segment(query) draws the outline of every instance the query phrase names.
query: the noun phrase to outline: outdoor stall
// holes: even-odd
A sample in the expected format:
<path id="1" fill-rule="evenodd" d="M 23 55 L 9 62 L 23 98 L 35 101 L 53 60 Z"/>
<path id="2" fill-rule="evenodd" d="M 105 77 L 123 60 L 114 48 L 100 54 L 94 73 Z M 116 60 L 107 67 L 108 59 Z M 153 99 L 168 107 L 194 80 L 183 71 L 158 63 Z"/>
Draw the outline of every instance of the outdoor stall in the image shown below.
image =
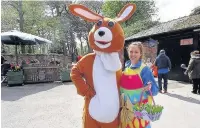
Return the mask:
<path id="1" fill-rule="evenodd" d="M 17 45 L 36 45 L 47 44 L 51 44 L 52 42 L 46 39 L 36 36 L 30 34 L 24 33 L 17 31 L 11 31 L 7 32 L 1 33 L 1 41 L 3 44 L 10 45 L 15 45 L 15 55 L 11 55 L 5 54 L 3 55 L 12 66 L 13 67 L 19 66 L 23 69 L 21 70 L 11 70 L 7 73 L 7 77 L 8 83 L 9 84 L 11 85 L 16 83 L 20 84 L 27 83 L 51 82 L 60 80 L 60 72 L 62 68 L 63 60 L 69 61 L 68 56 L 64 59 L 62 58 L 66 57 L 64 55 L 52 54 L 18 54 L 17 50 Z"/>

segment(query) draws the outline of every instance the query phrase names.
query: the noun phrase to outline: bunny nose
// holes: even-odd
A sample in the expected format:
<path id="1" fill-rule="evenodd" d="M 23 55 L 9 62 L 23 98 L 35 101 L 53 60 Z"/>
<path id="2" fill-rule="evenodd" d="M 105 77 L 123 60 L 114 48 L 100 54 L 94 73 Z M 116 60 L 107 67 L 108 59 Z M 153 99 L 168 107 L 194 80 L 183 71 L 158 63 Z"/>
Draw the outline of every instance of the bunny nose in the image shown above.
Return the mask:
<path id="1" fill-rule="evenodd" d="M 100 31 L 98 32 L 99 36 L 103 37 L 102 36 L 106 33 L 104 31 Z"/>

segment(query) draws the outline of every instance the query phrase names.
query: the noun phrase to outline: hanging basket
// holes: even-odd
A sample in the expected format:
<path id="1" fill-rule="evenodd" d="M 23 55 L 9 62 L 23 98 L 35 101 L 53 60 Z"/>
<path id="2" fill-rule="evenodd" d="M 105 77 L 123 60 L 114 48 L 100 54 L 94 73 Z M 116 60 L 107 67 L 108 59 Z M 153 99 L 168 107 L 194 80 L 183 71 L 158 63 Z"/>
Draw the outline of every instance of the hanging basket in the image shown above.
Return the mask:
<path id="1" fill-rule="evenodd" d="M 142 102 L 142 98 L 143 92 L 141 93 L 140 102 L 134 105 L 133 104 L 133 109 L 134 115 L 135 117 L 141 119 L 154 122 L 154 121 L 159 120 L 162 114 L 163 108 L 163 106 L 157 105 L 155 103 L 154 99 L 152 95 L 152 92 L 149 90 L 151 97 L 153 101 L 153 105 L 151 104 L 145 103 L 144 105 Z"/>

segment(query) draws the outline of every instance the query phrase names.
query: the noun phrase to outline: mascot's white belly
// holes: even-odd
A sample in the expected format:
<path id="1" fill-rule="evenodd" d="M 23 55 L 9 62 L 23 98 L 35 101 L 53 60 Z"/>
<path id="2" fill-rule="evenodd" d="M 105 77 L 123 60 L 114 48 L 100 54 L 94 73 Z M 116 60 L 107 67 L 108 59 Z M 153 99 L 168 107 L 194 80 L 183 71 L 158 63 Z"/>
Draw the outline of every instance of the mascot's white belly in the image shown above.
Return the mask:
<path id="1" fill-rule="evenodd" d="M 93 119 L 97 120 L 99 122 L 105 123 L 109 123 L 113 121 L 117 118 L 119 111 L 119 95 L 117 86 L 116 71 L 112 71 L 106 70 L 103 64 L 102 60 L 100 56 L 96 55 L 94 62 L 93 69 L 93 78 L 94 86 L 96 93 L 96 94 L 91 100 L 89 106 L 89 113 Z"/>

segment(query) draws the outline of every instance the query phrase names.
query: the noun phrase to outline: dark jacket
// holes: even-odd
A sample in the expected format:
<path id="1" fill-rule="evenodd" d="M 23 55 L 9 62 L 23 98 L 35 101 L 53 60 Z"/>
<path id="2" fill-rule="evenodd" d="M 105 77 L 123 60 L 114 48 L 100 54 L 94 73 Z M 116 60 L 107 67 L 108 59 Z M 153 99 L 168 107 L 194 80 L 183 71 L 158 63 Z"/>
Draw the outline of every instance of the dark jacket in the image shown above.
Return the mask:
<path id="1" fill-rule="evenodd" d="M 158 69 L 167 68 L 171 69 L 171 62 L 168 56 L 166 56 L 163 52 L 161 55 L 160 53 L 156 59 L 155 64 L 156 65 Z"/>
<path id="2" fill-rule="evenodd" d="M 200 78 L 200 54 L 195 55 L 191 56 L 188 67 L 186 71 L 186 74 L 188 74 L 190 79 L 196 79 Z"/>

